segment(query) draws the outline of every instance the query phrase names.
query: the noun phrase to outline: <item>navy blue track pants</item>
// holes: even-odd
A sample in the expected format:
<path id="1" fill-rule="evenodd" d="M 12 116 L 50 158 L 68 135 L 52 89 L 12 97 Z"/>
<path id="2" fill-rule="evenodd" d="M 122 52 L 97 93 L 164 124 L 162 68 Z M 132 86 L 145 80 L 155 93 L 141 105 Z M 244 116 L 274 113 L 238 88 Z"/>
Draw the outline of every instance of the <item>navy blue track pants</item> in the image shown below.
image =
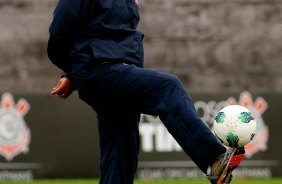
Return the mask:
<path id="1" fill-rule="evenodd" d="M 92 76 L 79 91 L 80 98 L 91 106 L 96 111 L 99 125 L 100 149 L 100 165 L 101 173 L 100 184 L 132 184 L 137 166 L 138 162 L 139 142 L 139 134 L 138 125 L 140 117 L 140 113 L 154 115 L 158 115 L 167 129 L 183 149 L 203 172 L 206 172 L 207 168 L 221 153 L 225 152 L 225 148 L 220 144 L 211 132 L 198 116 L 191 99 L 183 87 L 178 78 L 172 75 L 149 69 L 140 68 L 133 65 L 121 64 L 106 64 L 91 70 Z"/>

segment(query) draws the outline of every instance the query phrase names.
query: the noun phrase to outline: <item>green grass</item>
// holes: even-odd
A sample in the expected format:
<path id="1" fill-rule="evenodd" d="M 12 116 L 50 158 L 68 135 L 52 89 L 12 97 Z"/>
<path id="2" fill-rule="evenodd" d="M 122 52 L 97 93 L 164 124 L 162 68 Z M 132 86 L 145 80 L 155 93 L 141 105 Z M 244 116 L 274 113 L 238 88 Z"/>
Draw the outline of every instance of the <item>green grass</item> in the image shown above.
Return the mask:
<path id="1" fill-rule="evenodd" d="M 57 180 L 35 180 L 32 182 L 15 182 L 1 181 L 1 184 L 14 184 L 12 183 L 19 184 L 67 184 L 98 184 L 98 180 L 87 179 L 81 180 L 72 180 L 68 179 L 64 180 L 60 180 L 56 179 Z M 156 180 L 140 181 L 136 180 L 134 184 L 208 184 L 210 183 L 206 180 Z M 234 179 L 232 183 L 233 184 L 282 184 L 282 178 L 278 178 L 276 179 L 250 179 Z"/>

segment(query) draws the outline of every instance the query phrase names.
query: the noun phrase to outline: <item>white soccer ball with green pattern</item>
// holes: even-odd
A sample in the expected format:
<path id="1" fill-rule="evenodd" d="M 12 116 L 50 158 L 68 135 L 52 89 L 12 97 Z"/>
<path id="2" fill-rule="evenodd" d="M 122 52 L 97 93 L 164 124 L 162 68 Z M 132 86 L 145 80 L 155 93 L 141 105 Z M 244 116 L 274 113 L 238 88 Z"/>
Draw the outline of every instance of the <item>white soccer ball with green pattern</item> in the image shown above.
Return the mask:
<path id="1" fill-rule="evenodd" d="M 219 111 L 215 119 L 213 126 L 213 130 L 216 136 L 221 142 L 223 144 L 226 146 L 231 147 L 240 147 L 244 146 L 250 142 L 253 138 L 255 136 L 256 128 L 256 122 L 253 115 L 251 113 L 248 109 L 242 106 L 238 105 L 229 105 Z"/>

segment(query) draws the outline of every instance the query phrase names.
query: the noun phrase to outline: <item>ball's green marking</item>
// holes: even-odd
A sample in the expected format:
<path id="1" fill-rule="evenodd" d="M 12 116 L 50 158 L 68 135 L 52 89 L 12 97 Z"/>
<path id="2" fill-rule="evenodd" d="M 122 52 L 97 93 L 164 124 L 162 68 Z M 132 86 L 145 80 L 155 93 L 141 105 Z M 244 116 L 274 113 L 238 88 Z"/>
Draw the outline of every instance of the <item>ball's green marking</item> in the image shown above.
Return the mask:
<path id="1" fill-rule="evenodd" d="M 248 123 L 252 120 L 254 120 L 254 118 L 250 112 L 241 112 L 239 116 L 238 117 L 239 120 L 243 123 Z"/>
<path id="2" fill-rule="evenodd" d="M 224 123 L 224 121 L 226 117 L 226 116 L 224 112 L 219 112 L 215 118 L 216 122 L 219 123 Z"/>
<path id="3" fill-rule="evenodd" d="M 239 137 L 231 132 L 229 132 L 226 138 L 227 141 L 230 147 L 238 147 Z"/>

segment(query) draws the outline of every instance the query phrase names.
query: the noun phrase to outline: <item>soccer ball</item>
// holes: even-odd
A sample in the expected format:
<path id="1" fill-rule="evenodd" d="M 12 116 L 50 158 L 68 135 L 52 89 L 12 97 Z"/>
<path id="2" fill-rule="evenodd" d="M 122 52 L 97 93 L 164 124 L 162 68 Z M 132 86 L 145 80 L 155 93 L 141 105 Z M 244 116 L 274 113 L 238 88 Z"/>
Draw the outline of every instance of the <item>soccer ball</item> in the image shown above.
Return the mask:
<path id="1" fill-rule="evenodd" d="M 256 128 L 256 122 L 253 115 L 251 113 L 248 109 L 242 106 L 238 105 L 230 105 L 223 108 L 223 109 L 219 111 L 215 118 L 213 126 L 213 130 L 216 136 L 221 142 L 223 144 L 226 146 L 231 147 L 240 147 L 244 146 L 250 142 L 253 138 L 255 136 Z"/>

